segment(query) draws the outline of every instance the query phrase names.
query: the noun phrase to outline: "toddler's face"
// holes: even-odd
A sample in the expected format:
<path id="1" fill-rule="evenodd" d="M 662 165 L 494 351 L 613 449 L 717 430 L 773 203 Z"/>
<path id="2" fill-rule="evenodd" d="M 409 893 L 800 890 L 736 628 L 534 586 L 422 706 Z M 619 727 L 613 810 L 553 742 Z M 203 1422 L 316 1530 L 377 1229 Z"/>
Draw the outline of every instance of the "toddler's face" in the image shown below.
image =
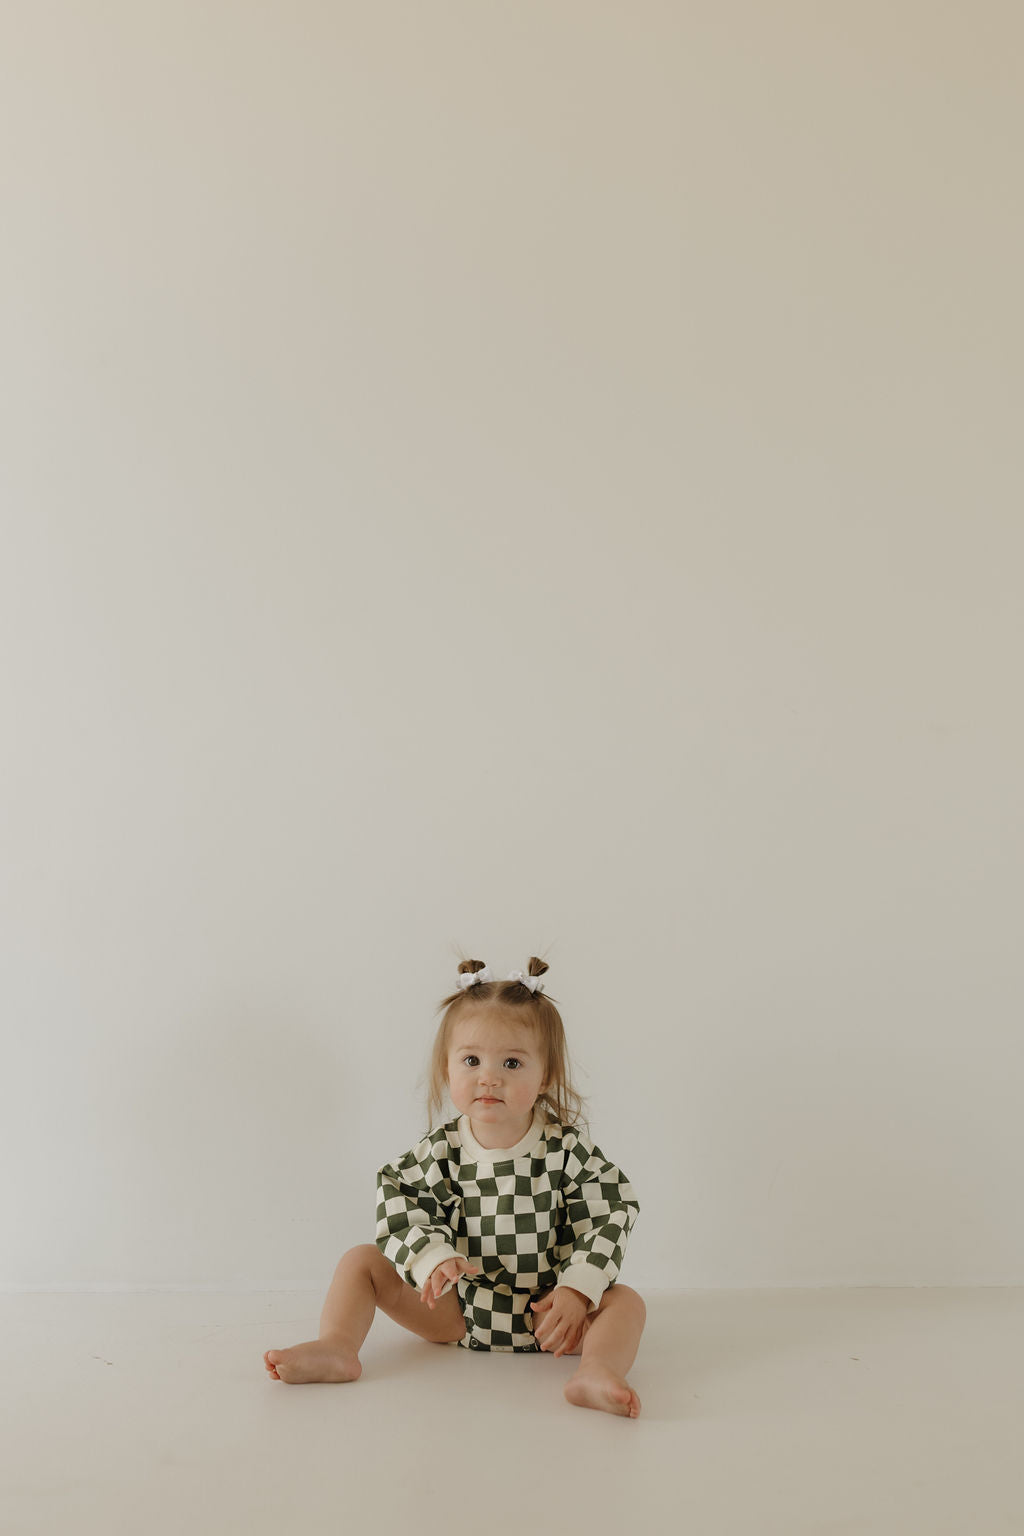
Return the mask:
<path id="1" fill-rule="evenodd" d="M 514 1145 L 529 1129 L 537 1096 L 545 1088 L 544 1067 L 532 1029 L 516 1021 L 507 1011 L 465 1010 L 453 1028 L 447 1064 L 450 1096 L 457 1110 L 470 1116 L 472 1132 L 483 1145 L 497 1147 Z"/>

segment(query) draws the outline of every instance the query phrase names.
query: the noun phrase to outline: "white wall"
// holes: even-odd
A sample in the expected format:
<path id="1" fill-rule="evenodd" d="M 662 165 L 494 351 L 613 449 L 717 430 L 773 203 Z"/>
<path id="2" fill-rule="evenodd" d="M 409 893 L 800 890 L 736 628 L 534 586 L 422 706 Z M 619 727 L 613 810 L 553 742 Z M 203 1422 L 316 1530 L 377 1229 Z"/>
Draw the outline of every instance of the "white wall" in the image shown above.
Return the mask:
<path id="1" fill-rule="evenodd" d="M 374 1236 L 374 1169 L 419 1139 L 435 1004 L 452 986 L 456 943 L 504 973 L 546 949 L 596 1140 L 631 1176 L 643 1206 L 622 1278 L 637 1286 L 1021 1283 L 1022 555 L 1022 12 L 1009 4 L 381 3 L 53 1 L 7 8 L 0 51 L 2 384 L 2 809 L 3 1212 L 0 1280 L 8 1288 L 325 1287 L 339 1253 Z"/>

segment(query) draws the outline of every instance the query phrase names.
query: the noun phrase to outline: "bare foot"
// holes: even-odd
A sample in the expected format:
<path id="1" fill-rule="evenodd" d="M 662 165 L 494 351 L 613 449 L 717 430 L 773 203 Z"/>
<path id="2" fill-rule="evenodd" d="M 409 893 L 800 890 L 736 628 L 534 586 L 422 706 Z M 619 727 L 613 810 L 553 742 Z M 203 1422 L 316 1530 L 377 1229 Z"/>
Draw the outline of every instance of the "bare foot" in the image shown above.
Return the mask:
<path id="1" fill-rule="evenodd" d="M 564 1394 L 569 1403 L 633 1418 L 638 1417 L 641 1407 L 639 1398 L 624 1379 L 605 1366 L 596 1363 L 580 1366 L 564 1388 Z"/>
<path id="2" fill-rule="evenodd" d="M 290 1383 L 331 1382 L 343 1382 L 358 1379 L 363 1370 L 356 1351 L 341 1341 L 332 1338 L 310 1341 L 282 1350 L 270 1349 L 263 1355 L 265 1366 L 272 1378 Z"/>

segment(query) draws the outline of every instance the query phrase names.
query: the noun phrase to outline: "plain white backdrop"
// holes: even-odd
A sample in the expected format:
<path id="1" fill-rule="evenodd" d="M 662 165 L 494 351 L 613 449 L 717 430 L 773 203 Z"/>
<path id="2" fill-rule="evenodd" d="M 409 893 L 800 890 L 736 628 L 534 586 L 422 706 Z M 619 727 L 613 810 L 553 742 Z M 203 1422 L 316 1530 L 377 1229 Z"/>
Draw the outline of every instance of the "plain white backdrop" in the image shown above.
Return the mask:
<path id="1" fill-rule="evenodd" d="M 4 1289 L 324 1289 L 342 1251 L 374 1237 L 375 1169 L 420 1138 L 436 1003 L 452 988 L 458 947 L 504 974 L 545 953 L 595 1140 L 630 1175 L 642 1207 L 622 1276 L 634 1288 L 1022 1284 L 1022 617 L 1021 14 L 1011 5 L 524 4 L 50 4 L 8 8 L 0 57 L 4 232 L 0 255 L 4 448 L 0 454 L 0 977 L 4 1076 L 0 1282 Z"/>

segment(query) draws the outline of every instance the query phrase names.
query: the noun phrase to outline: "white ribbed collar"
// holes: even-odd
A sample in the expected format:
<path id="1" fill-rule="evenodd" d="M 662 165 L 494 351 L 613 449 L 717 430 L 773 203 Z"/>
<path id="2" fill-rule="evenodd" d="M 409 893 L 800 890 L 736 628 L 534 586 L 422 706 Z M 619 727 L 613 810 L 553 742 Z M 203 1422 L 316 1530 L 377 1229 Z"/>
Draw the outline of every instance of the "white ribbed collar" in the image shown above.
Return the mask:
<path id="1" fill-rule="evenodd" d="M 472 1160 L 481 1163 L 507 1160 L 525 1155 L 533 1150 L 543 1137 L 545 1129 L 545 1117 L 539 1107 L 535 1106 L 533 1122 L 524 1137 L 511 1148 L 483 1148 L 472 1134 L 469 1115 L 465 1114 L 460 1115 L 457 1122 L 461 1144 Z"/>

